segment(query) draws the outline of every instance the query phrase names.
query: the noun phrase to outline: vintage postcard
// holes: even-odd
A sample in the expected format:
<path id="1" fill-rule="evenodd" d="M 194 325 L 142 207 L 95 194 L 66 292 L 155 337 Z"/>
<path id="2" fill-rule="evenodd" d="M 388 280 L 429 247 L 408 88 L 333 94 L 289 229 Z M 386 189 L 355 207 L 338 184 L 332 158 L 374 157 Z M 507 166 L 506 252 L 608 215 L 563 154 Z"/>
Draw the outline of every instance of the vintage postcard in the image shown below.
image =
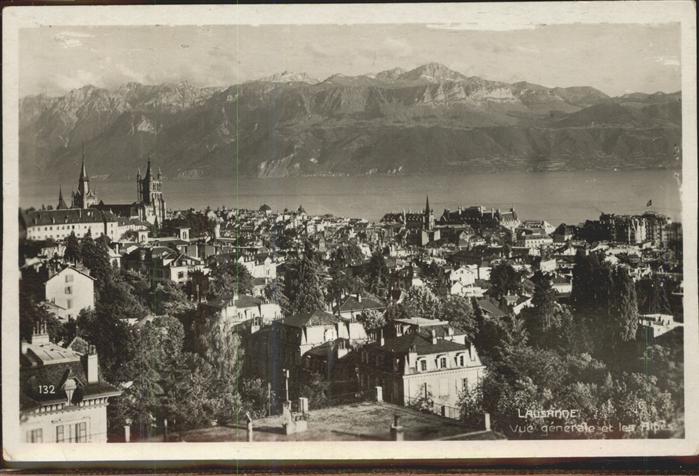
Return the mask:
<path id="1" fill-rule="evenodd" d="M 699 452 L 698 373 L 697 280 L 696 30 L 694 2 L 582 3 L 16 7 L 3 10 L 3 267 L 2 332 L 3 452 L 9 462 L 84 461 L 235 461 L 694 455 Z"/>

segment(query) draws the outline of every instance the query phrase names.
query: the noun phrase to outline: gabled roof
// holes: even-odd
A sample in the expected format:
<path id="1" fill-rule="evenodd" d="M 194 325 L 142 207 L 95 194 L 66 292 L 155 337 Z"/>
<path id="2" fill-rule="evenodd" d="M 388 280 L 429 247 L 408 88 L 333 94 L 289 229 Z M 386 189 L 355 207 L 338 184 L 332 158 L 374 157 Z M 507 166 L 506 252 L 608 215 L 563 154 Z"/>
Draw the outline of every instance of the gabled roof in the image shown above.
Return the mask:
<path id="1" fill-rule="evenodd" d="M 361 301 L 359 301 L 356 294 L 353 294 L 347 297 L 340 307 L 340 312 L 357 311 L 385 308 L 385 303 L 376 296 L 366 293 L 361 293 Z"/>
<path id="2" fill-rule="evenodd" d="M 508 314 L 502 310 L 497 303 L 494 302 L 490 299 L 477 299 L 476 301 L 478 306 L 484 313 L 496 318 L 504 317 Z"/>
<path id="3" fill-rule="evenodd" d="M 27 227 L 34 226 L 59 225 L 65 224 L 107 222 L 118 222 L 117 216 L 109 211 L 105 211 L 94 209 L 81 209 L 76 208 L 72 209 L 44 210 L 22 211 L 24 222 Z"/>
<path id="4" fill-rule="evenodd" d="M 304 327 L 334 325 L 343 321 L 339 318 L 331 314 L 324 311 L 316 311 L 312 313 L 289 316 L 283 319 L 283 324 L 288 326 L 301 328 Z"/>

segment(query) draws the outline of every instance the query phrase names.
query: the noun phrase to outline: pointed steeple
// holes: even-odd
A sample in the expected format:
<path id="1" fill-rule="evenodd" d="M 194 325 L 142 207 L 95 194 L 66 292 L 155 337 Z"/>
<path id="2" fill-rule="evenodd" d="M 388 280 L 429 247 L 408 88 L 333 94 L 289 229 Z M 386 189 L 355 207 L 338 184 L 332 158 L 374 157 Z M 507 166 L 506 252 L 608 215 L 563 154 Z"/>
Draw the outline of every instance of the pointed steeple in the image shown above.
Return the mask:
<path id="1" fill-rule="evenodd" d="M 89 180 L 89 179 L 86 172 L 85 159 L 85 150 L 84 145 L 83 143 L 82 150 L 82 163 L 80 175 L 79 180 L 81 181 L 85 180 Z"/>
<path id="2" fill-rule="evenodd" d="M 428 216 L 430 212 L 429 200 L 429 197 L 430 196 L 426 195 L 426 201 L 425 212 Z"/>
<path id="3" fill-rule="evenodd" d="M 149 155 L 147 163 L 147 168 L 145 176 L 146 181 L 147 180 L 149 180 L 151 176 L 151 160 Z"/>
<path id="4" fill-rule="evenodd" d="M 59 195 L 58 204 L 56 208 L 57 209 L 67 209 L 68 207 L 65 202 L 62 193 L 62 186 L 59 186 Z"/>

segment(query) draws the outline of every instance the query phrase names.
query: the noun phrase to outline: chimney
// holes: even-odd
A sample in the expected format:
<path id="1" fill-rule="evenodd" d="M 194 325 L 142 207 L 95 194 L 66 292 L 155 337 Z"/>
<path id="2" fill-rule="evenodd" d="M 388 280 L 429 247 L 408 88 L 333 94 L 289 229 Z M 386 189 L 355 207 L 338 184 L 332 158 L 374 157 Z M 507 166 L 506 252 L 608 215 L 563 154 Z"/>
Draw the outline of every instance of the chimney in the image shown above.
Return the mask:
<path id="1" fill-rule="evenodd" d="M 403 334 L 403 329 L 402 324 L 398 323 L 397 323 L 395 327 L 396 331 L 396 335 L 398 336 L 402 336 Z"/>
<path id="2" fill-rule="evenodd" d="M 90 345 L 87 358 L 87 379 L 88 383 L 98 383 L 99 379 L 99 373 L 98 356 L 95 349 L 95 345 Z"/>
<path id="3" fill-rule="evenodd" d="M 362 297 L 360 292 L 358 292 L 356 296 L 357 301 L 360 303 L 362 302 Z"/>
<path id="4" fill-rule="evenodd" d="M 415 346 L 416 345 L 411 345 L 409 349 L 409 351 L 407 355 L 408 365 L 406 366 L 406 370 L 409 368 L 414 368 L 416 367 L 417 355 L 417 350 Z"/>
<path id="5" fill-rule="evenodd" d="M 29 344 L 35 345 L 40 344 L 47 344 L 50 342 L 46 323 L 43 321 L 39 321 L 35 323 L 35 324 L 32 336 Z"/>
<path id="6" fill-rule="evenodd" d="M 454 331 L 453 327 L 449 326 L 447 328 L 448 335 L 449 337 L 453 337 L 454 335 Z"/>
<path id="7" fill-rule="evenodd" d="M 379 329 L 379 340 L 380 346 L 384 346 L 385 344 L 385 340 L 383 334 L 383 329 Z"/>
<path id="8" fill-rule="evenodd" d="M 432 344 L 435 345 L 437 344 L 437 339 L 436 334 L 434 330 L 435 329 L 431 329 L 430 331 L 431 339 Z"/>

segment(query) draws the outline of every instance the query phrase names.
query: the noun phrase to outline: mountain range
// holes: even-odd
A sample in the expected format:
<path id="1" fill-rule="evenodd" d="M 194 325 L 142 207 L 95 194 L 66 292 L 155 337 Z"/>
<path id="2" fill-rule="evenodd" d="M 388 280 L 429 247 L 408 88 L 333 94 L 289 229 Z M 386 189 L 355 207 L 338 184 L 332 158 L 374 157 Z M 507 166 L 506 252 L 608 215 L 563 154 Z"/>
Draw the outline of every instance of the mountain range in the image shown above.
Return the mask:
<path id="1" fill-rule="evenodd" d="M 675 147 L 681 143 L 681 93 L 637 93 L 611 97 L 592 87 L 551 88 L 526 82 L 507 83 L 466 76 L 435 62 L 408 71 L 397 68 L 369 75 L 349 76 L 335 74 L 321 81 L 302 73 L 285 72 L 227 87 L 196 87 L 186 82 L 151 85 L 129 83 L 113 89 L 86 86 L 59 97 L 33 96 L 21 98 L 19 112 L 20 173 L 23 179 L 74 179 L 84 150 L 89 173 L 97 179 L 131 179 L 149 156 L 168 178 L 251 176 L 274 177 L 305 175 L 423 174 L 513 171 L 560 171 L 665 168 L 679 168 Z"/>

